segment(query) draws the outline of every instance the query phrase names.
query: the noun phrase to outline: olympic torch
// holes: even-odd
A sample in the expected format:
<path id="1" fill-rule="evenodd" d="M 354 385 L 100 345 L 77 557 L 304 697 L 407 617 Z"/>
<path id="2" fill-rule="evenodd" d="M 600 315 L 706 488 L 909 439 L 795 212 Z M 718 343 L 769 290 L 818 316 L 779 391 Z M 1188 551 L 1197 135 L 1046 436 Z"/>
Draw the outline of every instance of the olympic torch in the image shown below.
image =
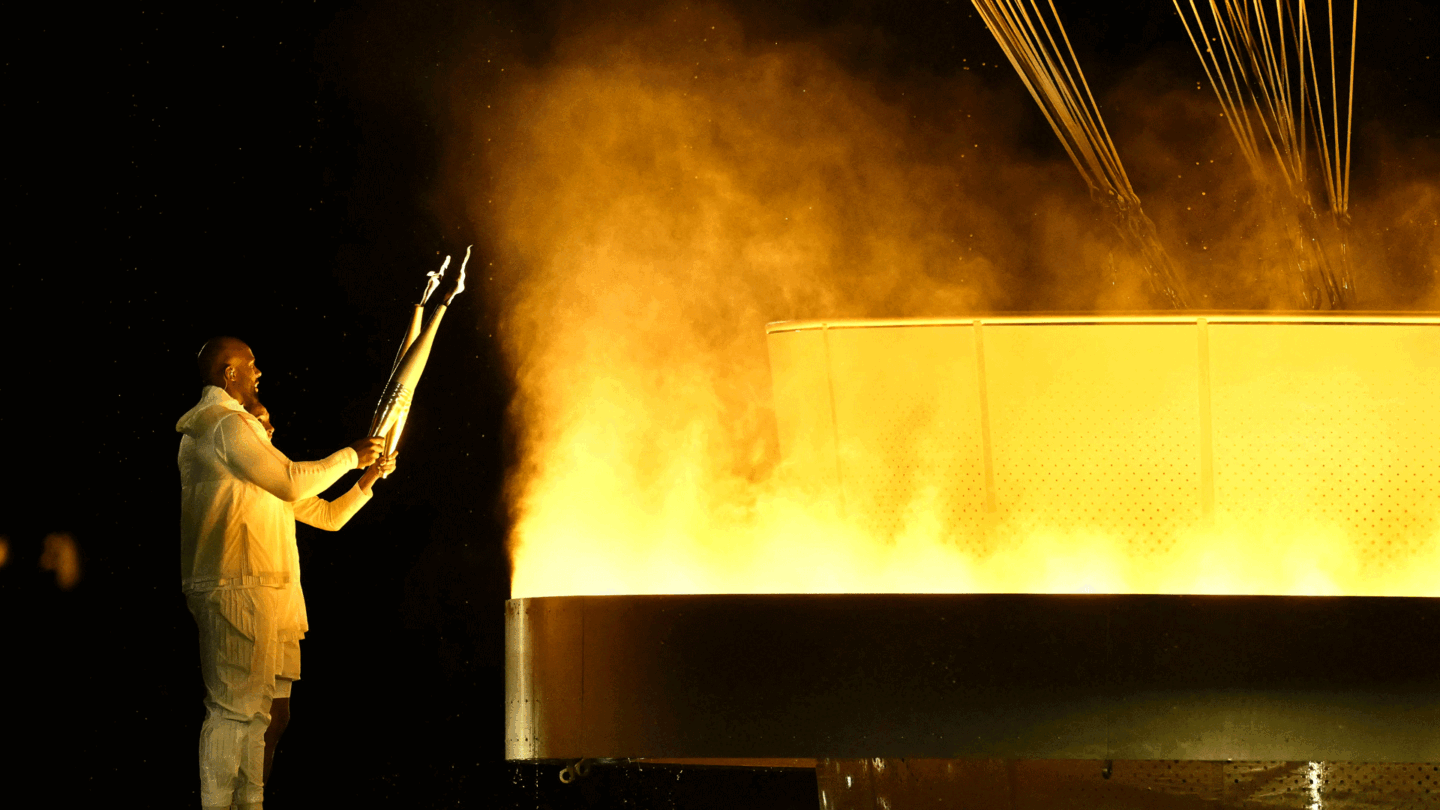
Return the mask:
<path id="1" fill-rule="evenodd" d="M 438 287 L 452 259 L 447 255 L 438 270 L 427 274 L 427 281 L 422 293 L 421 301 L 414 306 L 410 325 L 406 336 L 399 348 L 392 364 L 391 377 L 395 373 L 407 353 L 421 334 L 424 308 L 429 298 Z M 384 455 L 388 455 L 394 451 L 398 443 L 398 439 L 408 417 L 408 409 L 399 415 L 393 427 L 385 435 Z M 377 418 L 381 409 L 377 408 Z"/>
<path id="2" fill-rule="evenodd" d="M 468 246 L 455 285 L 421 330 L 420 325 L 425 303 L 437 287 L 449 263 L 449 256 L 439 271 L 430 274 L 420 303 L 415 306 L 411 324 L 373 418 L 369 436 L 385 439 L 385 453 L 389 454 L 398 443 L 406 421 L 415 389 L 426 365 L 434 340 L 449 304 L 464 289 L 465 271 L 471 253 Z"/>

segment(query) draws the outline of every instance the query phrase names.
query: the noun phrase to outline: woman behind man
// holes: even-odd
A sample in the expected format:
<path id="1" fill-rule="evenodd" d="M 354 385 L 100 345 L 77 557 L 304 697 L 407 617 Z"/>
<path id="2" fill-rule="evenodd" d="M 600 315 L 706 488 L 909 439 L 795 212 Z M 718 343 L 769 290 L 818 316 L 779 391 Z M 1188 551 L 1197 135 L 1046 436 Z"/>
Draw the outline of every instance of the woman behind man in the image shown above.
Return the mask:
<path id="1" fill-rule="evenodd" d="M 294 526 L 295 520 L 326 531 L 338 531 L 371 497 L 373 484 L 395 469 L 397 452 L 381 458 L 365 471 L 353 487 L 334 501 L 328 501 L 316 496 L 292 502 L 280 502 L 289 514 L 286 544 L 293 557 L 292 570 L 299 571 L 298 554 Z M 300 678 L 299 638 L 284 643 L 283 662 L 275 683 L 275 694 L 271 710 L 271 721 L 265 733 L 264 780 L 269 781 L 275 749 L 290 720 L 289 700 L 293 683 Z M 273 440 L 275 430 L 268 409 L 256 398 L 244 408 L 265 428 L 267 440 Z M 297 582 L 297 615 L 293 618 L 303 630 L 308 630 L 303 595 Z"/>

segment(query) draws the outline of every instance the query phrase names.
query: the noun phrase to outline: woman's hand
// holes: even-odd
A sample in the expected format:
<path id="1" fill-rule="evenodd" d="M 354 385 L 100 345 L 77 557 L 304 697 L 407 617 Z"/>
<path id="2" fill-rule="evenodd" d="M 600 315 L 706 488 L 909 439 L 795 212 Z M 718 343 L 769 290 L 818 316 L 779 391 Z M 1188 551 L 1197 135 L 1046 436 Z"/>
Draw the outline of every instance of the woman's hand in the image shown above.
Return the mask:
<path id="1" fill-rule="evenodd" d="M 387 455 L 380 456 L 376 462 L 365 470 L 359 481 L 359 486 L 366 495 L 371 494 L 371 489 L 375 481 L 387 475 L 395 469 L 398 451 Z"/>

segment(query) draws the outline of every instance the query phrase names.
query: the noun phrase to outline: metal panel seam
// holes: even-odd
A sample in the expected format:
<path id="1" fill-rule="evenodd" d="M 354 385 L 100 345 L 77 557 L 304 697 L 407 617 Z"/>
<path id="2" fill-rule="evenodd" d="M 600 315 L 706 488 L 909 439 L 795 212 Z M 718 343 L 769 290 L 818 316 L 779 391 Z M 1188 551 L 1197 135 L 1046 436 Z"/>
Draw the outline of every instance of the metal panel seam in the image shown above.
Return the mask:
<path id="1" fill-rule="evenodd" d="M 828 324 L 821 325 L 825 357 L 825 362 L 832 431 L 832 445 L 835 457 L 840 513 L 843 517 L 847 514 L 844 479 L 841 457 L 838 424 L 838 414 L 834 386 L 834 376 Z"/>
<path id="2" fill-rule="evenodd" d="M 1214 519 L 1214 485 L 1210 363 L 1207 318 L 1199 318 L 1197 322 L 1199 389 L 1200 466 L 1201 486 L 1200 498 L 1202 520 L 1208 522 Z"/>
<path id="3" fill-rule="evenodd" d="M 976 318 L 973 323 L 977 379 L 977 394 L 980 406 L 982 451 L 986 493 L 986 511 L 992 513 L 997 512 L 997 502 L 994 483 L 991 436 L 982 321 Z"/>

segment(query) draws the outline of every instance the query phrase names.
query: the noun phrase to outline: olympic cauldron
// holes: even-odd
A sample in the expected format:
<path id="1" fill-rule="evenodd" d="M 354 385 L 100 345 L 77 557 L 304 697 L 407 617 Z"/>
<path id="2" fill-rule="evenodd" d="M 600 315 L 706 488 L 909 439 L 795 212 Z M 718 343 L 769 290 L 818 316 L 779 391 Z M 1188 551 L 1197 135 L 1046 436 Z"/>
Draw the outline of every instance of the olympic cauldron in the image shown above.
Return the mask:
<path id="1" fill-rule="evenodd" d="M 1316 553 L 1340 554 L 1342 570 L 1321 584 L 1196 592 L 1156 588 L 1112 594 L 935 594 L 580 596 L 515 599 L 507 604 L 507 756 L 512 759 L 665 758 L 707 761 L 813 758 L 1440 761 L 1440 482 L 1440 318 L 1396 315 L 1214 315 L 1199 316 L 1035 317 L 776 323 L 767 328 L 779 440 L 787 473 L 838 500 L 847 519 L 882 541 L 905 531 L 919 501 L 950 541 L 983 558 L 1038 532 L 1089 533 L 1119 545 L 1137 566 L 1163 566 L 1188 537 L 1245 534 L 1227 553 L 1264 555 L 1269 536 L 1315 538 Z"/>

